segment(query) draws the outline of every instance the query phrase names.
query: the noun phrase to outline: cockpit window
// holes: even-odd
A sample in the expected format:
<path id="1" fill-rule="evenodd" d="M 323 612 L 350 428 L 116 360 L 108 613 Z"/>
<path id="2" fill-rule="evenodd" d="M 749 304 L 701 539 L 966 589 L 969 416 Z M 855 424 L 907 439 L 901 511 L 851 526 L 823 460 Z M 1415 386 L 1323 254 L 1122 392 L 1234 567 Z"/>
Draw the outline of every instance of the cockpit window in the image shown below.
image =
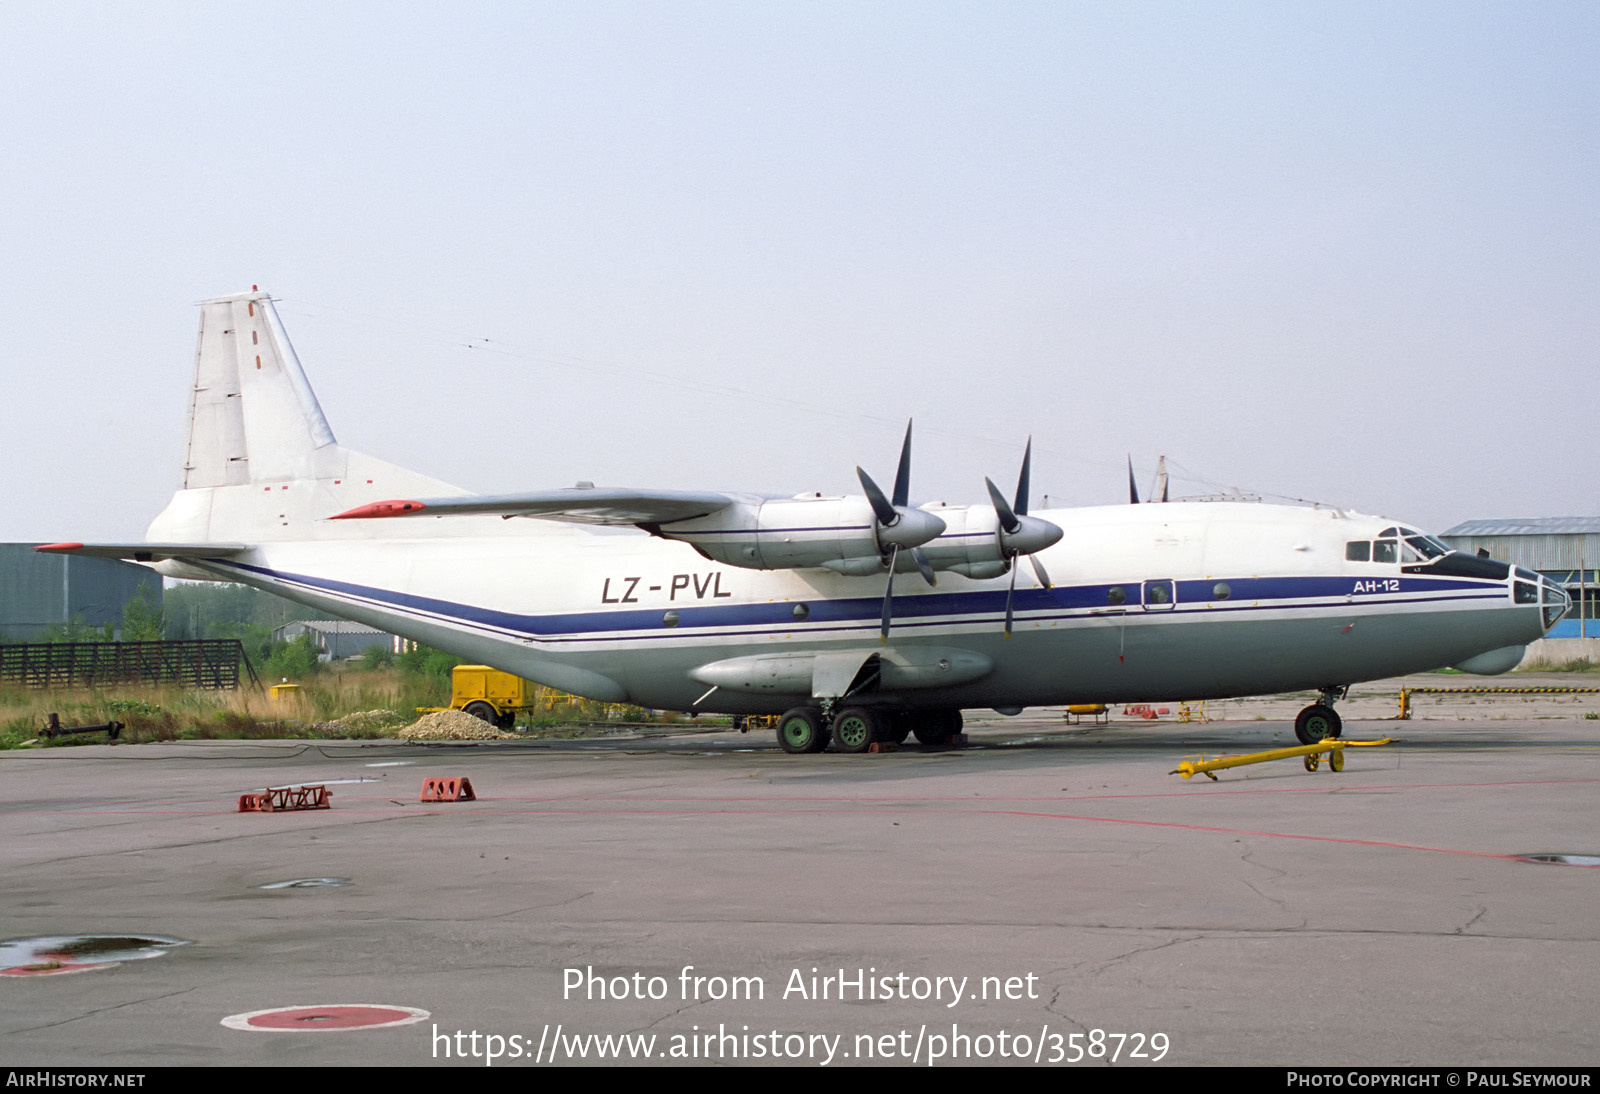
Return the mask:
<path id="1" fill-rule="evenodd" d="M 1526 582 L 1518 581 L 1514 583 L 1514 602 L 1521 604 L 1538 604 L 1538 590 L 1537 586 Z"/>
<path id="2" fill-rule="evenodd" d="M 1346 545 L 1346 561 L 1385 563 L 1403 562 L 1409 565 L 1426 565 L 1453 553 L 1453 549 L 1434 537 L 1402 526 L 1385 529 L 1375 541 L 1349 541 Z"/>
<path id="3" fill-rule="evenodd" d="M 1426 535 L 1417 534 L 1412 536 L 1408 536 L 1405 542 L 1417 552 L 1422 558 L 1431 559 L 1441 557 L 1449 550 Z"/>
<path id="4" fill-rule="evenodd" d="M 1565 591 L 1555 583 L 1547 579 L 1543 584 L 1544 594 L 1543 620 L 1546 630 L 1554 626 L 1570 609 L 1572 601 Z"/>

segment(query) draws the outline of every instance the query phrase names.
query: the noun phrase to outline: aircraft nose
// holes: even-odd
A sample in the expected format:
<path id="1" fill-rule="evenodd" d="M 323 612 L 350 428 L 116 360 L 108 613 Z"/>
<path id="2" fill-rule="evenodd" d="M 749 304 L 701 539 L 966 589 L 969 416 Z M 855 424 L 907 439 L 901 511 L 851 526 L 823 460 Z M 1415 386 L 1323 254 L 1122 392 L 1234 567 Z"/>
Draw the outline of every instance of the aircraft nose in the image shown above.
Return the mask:
<path id="1" fill-rule="evenodd" d="M 1544 628 L 1547 633 L 1561 619 L 1567 614 L 1571 604 L 1571 599 L 1563 587 L 1548 577 L 1541 577 Z"/>

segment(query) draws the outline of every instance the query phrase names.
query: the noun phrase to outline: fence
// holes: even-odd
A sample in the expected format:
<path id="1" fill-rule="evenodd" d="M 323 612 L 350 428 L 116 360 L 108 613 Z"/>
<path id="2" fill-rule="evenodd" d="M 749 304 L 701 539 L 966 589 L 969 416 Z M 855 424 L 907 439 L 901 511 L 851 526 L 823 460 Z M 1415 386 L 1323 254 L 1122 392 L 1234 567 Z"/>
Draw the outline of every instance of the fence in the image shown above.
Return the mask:
<path id="1" fill-rule="evenodd" d="M 83 686 L 90 687 L 119 683 L 175 684 L 196 689 L 237 689 L 242 665 L 252 685 L 261 686 L 240 642 L 234 639 L 131 642 L 79 642 L 0 645 L 0 681 L 38 688 Z"/>

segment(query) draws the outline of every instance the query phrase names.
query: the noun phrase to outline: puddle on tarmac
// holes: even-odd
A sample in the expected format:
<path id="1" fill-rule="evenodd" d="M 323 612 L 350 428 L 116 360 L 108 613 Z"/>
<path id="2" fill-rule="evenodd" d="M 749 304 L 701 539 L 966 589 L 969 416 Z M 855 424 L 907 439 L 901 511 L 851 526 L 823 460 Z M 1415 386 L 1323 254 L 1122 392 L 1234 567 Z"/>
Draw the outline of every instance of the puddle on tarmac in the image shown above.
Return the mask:
<path id="1" fill-rule="evenodd" d="M 0 974 L 25 975 L 31 973 L 72 972 L 113 965 L 127 961 L 158 957 L 178 947 L 189 945 L 190 941 L 159 936 L 94 935 L 64 935 L 13 939 L 0 942 Z"/>
<path id="2" fill-rule="evenodd" d="M 1537 863 L 1570 865 L 1588 867 L 1600 867 L 1600 855 L 1592 854 L 1560 853 L 1528 853 L 1512 856 L 1520 860 Z"/>
<path id="3" fill-rule="evenodd" d="M 290 879 L 257 885 L 255 888 L 264 890 L 297 889 L 331 887 L 342 887 L 350 884 L 352 879 L 341 877 L 315 877 Z"/>

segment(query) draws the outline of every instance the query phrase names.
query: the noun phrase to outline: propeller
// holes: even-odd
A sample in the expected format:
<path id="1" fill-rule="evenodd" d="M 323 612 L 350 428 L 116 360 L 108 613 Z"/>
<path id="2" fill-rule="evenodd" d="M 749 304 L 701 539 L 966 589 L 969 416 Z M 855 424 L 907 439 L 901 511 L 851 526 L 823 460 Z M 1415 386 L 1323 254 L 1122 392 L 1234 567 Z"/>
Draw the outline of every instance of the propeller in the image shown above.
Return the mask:
<path id="1" fill-rule="evenodd" d="M 1153 488 L 1151 501 L 1169 502 L 1168 476 L 1164 456 L 1159 457 L 1156 482 Z M 1128 471 L 1130 504 L 1140 504 L 1141 500 L 1139 496 L 1131 463 L 1131 455 L 1128 459 Z M 1155 495 L 1159 493 L 1159 500 Z"/>
<path id="2" fill-rule="evenodd" d="M 882 614 L 881 638 L 886 642 L 892 618 L 892 590 L 898 555 L 902 549 L 910 550 L 919 571 L 930 586 L 937 584 L 933 569 L 920 546 L 936 538 L 946 530 L 945 522 L 933 514 L 908 506 L 912 422 L 908 421 L 891 500 L 860 466 L 855 469 L 874 514 L 874 535 L 888 567 L 888 580 Z"/>
<path id="3" fill-rule="evenodd" d="M 999 522 L 998 537 L 1001 551 L 1011 570 L 1011 579 L 1006 602 L 1005 635 L 1009 638 L 1013 625 L 1013 606 L 1018 556 L 1027 555 L 1041 585 L 1048 589 L 1052 584 L 1046 571 L 1036 554 L 1059 541 L 1065 534 L 1060 527 L 1051 522 L 1027 515 L 1031 460 L 1031 436 L 1025 449 L 1014 503 L 1008 504 L 1004 496 L 990 479 L 984 479 Z M 1132 484 L 1130 464 L 1130 489 Z"/>

